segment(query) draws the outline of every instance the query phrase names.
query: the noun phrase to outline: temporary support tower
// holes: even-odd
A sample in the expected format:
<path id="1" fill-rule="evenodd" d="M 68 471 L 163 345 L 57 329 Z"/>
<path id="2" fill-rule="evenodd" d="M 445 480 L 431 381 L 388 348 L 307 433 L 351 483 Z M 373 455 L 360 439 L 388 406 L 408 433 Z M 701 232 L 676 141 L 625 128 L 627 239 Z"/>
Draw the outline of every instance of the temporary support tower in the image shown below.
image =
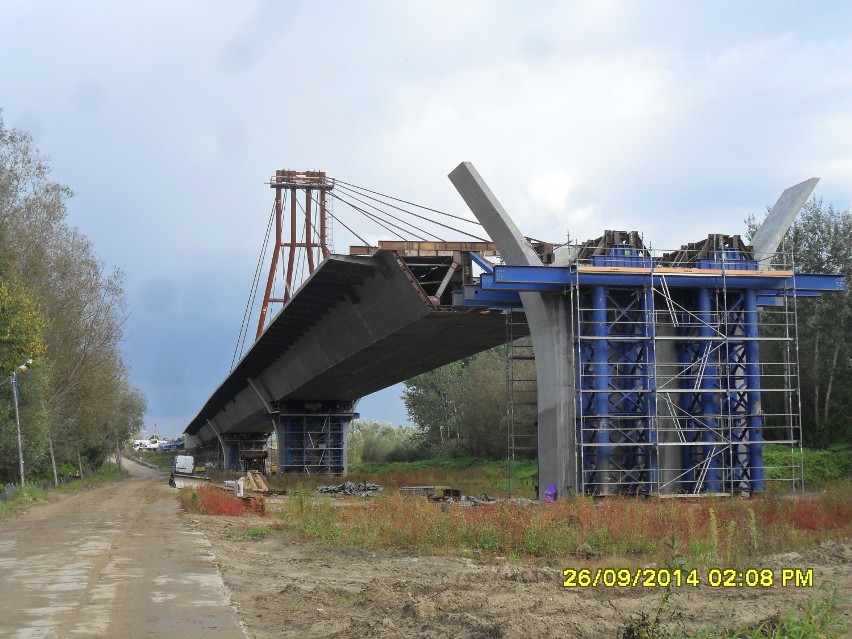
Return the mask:
<path id="1" fill-rule="evenodd" d="M 636 233 L 611 233 L 579 249 L 570 296 L 575 319 L 576 411 L 577 450 L 580 456 L 579 489 L 596 494 L 619 492 L 651 494 L 760 492 L 764 490 L 763 431 L 771 433 L 769 440 L 798 446 L 801 439 L 797 402 L 795 349 L 789 347 L 795 336 L 794 318 L 785 289 L 763 299 L 780 305 L 767 306 L 762 319 L 773 326 L 762 335 L 758 332 L 760 279 L 790 276 L 791 271 L 759 272 L 751 251 L 738 237 L 716 235 L 676 252 L 655 256 L 643 246 Z M 773 374 L 773 383 L 761 389 L 761 350 L 765 375 Z M 794 462 L 788 470 L 790 480 L 800 479 L 800 465 Z M 580 273 L 597 278 L 594 284 L 585 284 Z M 762 393 L 768 404 L 776 413 L 762 409 Z M 637 282 L 636 272 L 649 274 Z"/>
<path id="2" fill-rule="evenodd" d="M 307 263 L 307 273 L 313 273 L 318 263 L 329 254 L 327 192 L 333 189 L 334 181 L 326 178 L 325 171 L 307 171 L 277 170 L 268 185 L 275 190 L 274 214 L 275 218 L 275 242 L 256 334 L 256 339 L 263 332 L 270 302 L 286 303 L 293 296 L 294 288 L 299 283 L 295 281 L 296 258 L 298 250 L 303 248 Z M 282 297 L 272 297 L 279 256 L 283 250 L 287 250 L 287 264 L 284 273 L 284 290 Z M 288 193 L 290 206 L 289 225 L 289 240 L 285 242 L 283 236 L 283 216 Z"/>
<path id="3" fill-rule="evenodd" d="M 556 490 L 558 497 L 577 490 L 592 493 L 692 494 L 758 492 L 765 489 L 763 446 L 768 439 L 790 445 L 789 480 L 801 480 L 801 436 L 794 341 L 796 297 L 846 288 L 842 276 L 794 273 L 789 263 L 773 264 L 772 259 L 783 237 L 816 184 L 816 177 L 786 189 L 753 239 L 754 246 L 745 246 L 738 236 L 717 235 L 659 256 L 646 249 L 637 232 L 607 231 L 603 236 L 582 246 L 556 248 L 552 266 L 543 265 L 509 215 L 470 163 L 462 163 L 449 174 L 450 180 L 496 244 L 507 265 L 486 268 L 477 285 L 465 286 L 457 301 L 458 305 L 525 311 L 536 359 L 539 498 Z M 509 405 L 510 430 L 514 408 Z"/>
<path id="4" fill-rule="evenodd" d="M 346 471 L 345 442 L 345 434 L 349 424 L 355 415 L 353 403 L 342 403 L 317 402 L 282 406 L 279 408 L 278 423 L 276 428 L 279 456 L 278 464 L 279 472 L 305 474 L 341 475 Z"/>

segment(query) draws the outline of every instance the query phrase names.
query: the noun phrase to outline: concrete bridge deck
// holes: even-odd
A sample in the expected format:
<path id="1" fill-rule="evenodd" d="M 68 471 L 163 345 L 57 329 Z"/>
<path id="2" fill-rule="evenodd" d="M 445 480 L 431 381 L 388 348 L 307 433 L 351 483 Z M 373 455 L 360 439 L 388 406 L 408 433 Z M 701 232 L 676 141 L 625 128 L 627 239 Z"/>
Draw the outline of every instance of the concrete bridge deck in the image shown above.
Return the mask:
<path id="1" fill-rule="evenodd" d="M 463 309 L 444 306 L 427 295 L 401 257 L 391 251 L 379 251 L 370 256 L 330 255 L 285 305 L 184 431 L 200 446 L 216 440 L 218 435 L 273 433 L 274 425 L 268 414 L 277 413 L 279 405 L 352 401 L 430 370 L 505 342 L 506 332 L 505 313 L 483 309 Z"/>

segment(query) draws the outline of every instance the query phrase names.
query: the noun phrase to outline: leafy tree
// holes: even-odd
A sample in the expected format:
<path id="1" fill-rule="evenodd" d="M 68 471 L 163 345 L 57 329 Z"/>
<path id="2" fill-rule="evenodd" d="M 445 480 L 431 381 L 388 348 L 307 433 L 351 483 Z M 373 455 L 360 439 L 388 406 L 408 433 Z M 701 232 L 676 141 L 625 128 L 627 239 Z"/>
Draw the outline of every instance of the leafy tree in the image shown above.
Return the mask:
<path id="1" fill-rule="evenodd" d="M 504 458 L 506 454 L 506 387 L 504 349 L 499 348 L 483 352 L 421 375 L 405 383 L 403 398 L 410 417 L 420 430 L 425 451 L 432 455 L 461 455 L 497 459 Z"/>
<path id="2" fill-rule="evenodd" d="M 849 416 L 852 409 L 852 294 L 852 217 L 848 211 L 840 211 L 832 205 L 825 206 L 822 199 L 811 198 L 806 204 L 785 238 L 783 247 L 792 254 L 796 272 L 843 274 L 846 278 L 847 290 L 843 292 L 828 292 L 817 298 L 798 298 L 795 303 L 798 322 L 799 345 L 798 349 L 803 428 L 804 437 L 809 446 L 824 447 L 833 442 L 848 442 L 852 421 Z M 758 225 L 755 216 L 751 216 L 747 221 L 752 236 Z M 766 326 L 761 330 L 772 331 L 774 327 Z"/>
<path id="3" fill-rule="evenodd" d="M 460 438 L 459 423 L 462 407 L 459 401 L 460 395 L 457 390 L 458 385 L 465 375 L 465 370 L 472 358 L 465 358 L 421 375 L 406 382 L 402 396 L 409 416 L 421 431 L 424 449 L 433 454 L 446 453 Z"/>
<path id="4" fill-rule="evenodd" d="M 43 359 L 45 347 L 42 337 L 45 324 L 37 306 L 22 287 L 7 281 L 0 281 L 0 376 L 7 391 L 0 404 L 0 477 L 12 478 L 18 471 L 17 430 L 14 417 L 10 374 L 24 364 L 33 360 L 37 361 Z M 33 378 L 33 371 L 28 371 L 28 375 L 18 375 L 19 405 L 21 413 L 21 423 L 27 427 L 22 429 L 22 439 L 27 450 L 27 464 L 37 468 L 44 451 L 44 423 L 37 411 L 33 412 L 29 398 L 43 389 L 44 375 L 37 375 L 35 384 L 30 383 Z"/>
<path id="5" fill-rule="evenodd" d="M 39 373 L 28 380 L 27 427 L 31 432 L 25 456 L 46 465 L 48 453 L 55 478 L 57 466 L 72 460 L 82 474 L 84 465 L 96 466 L 137 429 L 145 411 L 145 398 L 129 384 L 120 346 L 127 312 L 123 288 L 123 275 L 119 270 L 107 271 L 83 232 L 66 224 L 66 202 L 73 194 L 69 188 L 51 180 L 47 159 L 37 152 L 28 133 L 6 128 L 0 116 L 0 282 L 15 282 L 15 290 L 24 291 L 24 298 L 11 299 L 9 308 L 18 308 L 20 318 L 6 333 L 0 317 L 0 333 L 8 347 L 8 353 L 0 353 L 0 364 L 5 358 L 20 364 L 18 355 L 27 351 L 25 358 L 39 359 Z M 32 337 L 26 330 L 41 332 L 41 349 L 25 346 Z M 38 304 L 25 304 L 26 292 L 38 291 Z M 28 318 L 41 316 L 41 325 Z M 9 315 L 7 323 L 19 316 Z M 4 471 L 0 464 L 0 480 Z"/>
<path id="6" fill-rule="evenodd" d="M 347 459 L 349 464 L 390 462 L 399 461 L 412 461 L 419 458 L 420 438 L 416 429 L 405 426 L 397 426 L 387 423 L 368 420 L 352 420 L 347 438 Z"/>
<path id="7" fill-rule="evenodd" d="M 43 335 L 45 323 L 38 307 L 27 294 L 24 289 L 11 283 L 0 280 L 0 375 L 7 375 L 29 360 L 37 360 L 43 357 L 45 349 Z"/>

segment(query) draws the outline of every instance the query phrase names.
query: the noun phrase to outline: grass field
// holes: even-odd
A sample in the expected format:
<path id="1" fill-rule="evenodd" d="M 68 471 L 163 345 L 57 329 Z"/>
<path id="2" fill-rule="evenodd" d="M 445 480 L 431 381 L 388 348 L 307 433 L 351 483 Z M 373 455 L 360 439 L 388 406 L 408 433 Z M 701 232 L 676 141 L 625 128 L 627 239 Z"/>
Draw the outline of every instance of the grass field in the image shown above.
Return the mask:
<path id="1" fill-rule="evenodd" d="M 506 494 L 506 462 L 483 462 L 469 458 L 356 467 L 347 479 L 377 483 L 384 487 L 380 498 L 324 499 L 312 492 L 315 485 L 337 481 L 327 477 L 273 478 L 288 486 L 290 496 L 276 515 L 285 529 L 330 545 L 391 550 L 411 550 L 428 554 L 469 553 L 554 560 L 579 553 L 594 557 L 627 557 L 643 561 L 664 561 L 674 542 L 688 561 L 708 565 L 744 566 L 760 555 L 806 548 L 825 540 L 847 536 L 852 530 L 852 482 L 843 479 L 827 483 L 821 493 L 795 494 L 775 491 L 755 498 L 641 499 L 615 496 L 600 500 L 580 494 L 554 503 L 534 504 L 505 501 L 493 505 L 441 508 L 423 498 L 399 493 L 400 485 L 450 485 L 466 494 L 498 496 Z M 518 482 L 530 497 L 535 474 L 533 461 L 517 465 Z M 221 515 L 229 509 L 219 503 L 213 512 L 194 502 L 190 508 Z M 359 507 L 341 508 L 341 503 L 351 502 Z"/>
<path id="2" fill-rule="evenodd" d="M 770 495 L 750 500 L 735 498 L 644 500 L 615 496 L 600 502 L 584 495 L 551 503 L 529 505 L 507 502 L 484 506 L 440 508 L 421 497 L 407 496 L 394 492 L 358 508 L 341 508 L 331 502 L 298 495 L 287 501 L 278 516 L 288 529 L 327 544 L 378 549 L 410 549 L 423 553 L 436 554 L 476 552 L 502 556 L 560 558 L 578 554 L 607 557 L 628 557 L 644 561 L 664 561 L 673 541 L 692 562 L 708 565 L 745 566 L 758 555 L 811 547 L 822 540 L 840 538 L 852 532 L 852 500 L 848 481 L 817 495 L 789 498 L 783 495 Z"/>

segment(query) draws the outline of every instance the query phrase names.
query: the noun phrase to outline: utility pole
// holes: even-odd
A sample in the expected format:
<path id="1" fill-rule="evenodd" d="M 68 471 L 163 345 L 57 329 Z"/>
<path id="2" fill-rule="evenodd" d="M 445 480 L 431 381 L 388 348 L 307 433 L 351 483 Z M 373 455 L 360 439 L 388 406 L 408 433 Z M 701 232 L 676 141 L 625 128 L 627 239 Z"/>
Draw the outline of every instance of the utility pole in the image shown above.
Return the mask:
<path id="1" fill-rule="evenodd" d="M 12 376 L 13 401 L 14 407 L 16 427 L 18 453 L 19 459 L 20 481 L 21 487 L 23 490 L 25 484 L 24 461 L 22 446 L 22 442 L 20 422 L 18 398 L 18 380 L 17 371 L 13 371 Z"/>

